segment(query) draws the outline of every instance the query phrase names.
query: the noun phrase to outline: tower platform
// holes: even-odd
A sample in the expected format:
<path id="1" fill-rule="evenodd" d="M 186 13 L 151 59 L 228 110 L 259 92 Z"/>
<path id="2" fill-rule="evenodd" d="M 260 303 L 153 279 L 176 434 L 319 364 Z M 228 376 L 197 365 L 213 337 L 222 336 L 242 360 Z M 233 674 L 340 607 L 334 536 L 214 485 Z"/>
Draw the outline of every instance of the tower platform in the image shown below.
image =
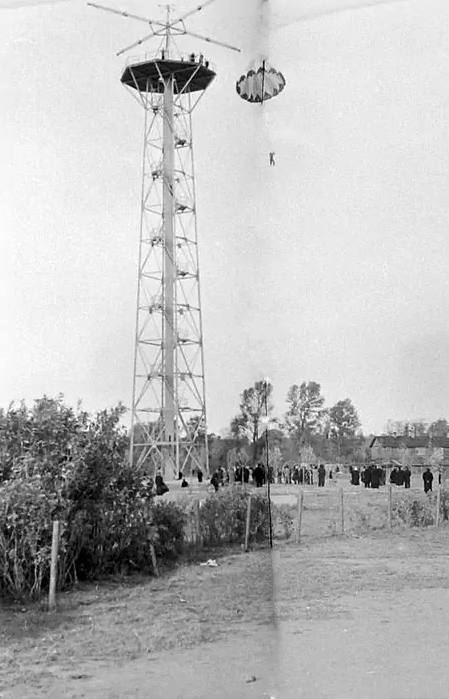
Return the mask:
<path id="1" fill-rule="evenodd" d="M 164 92 L 164 81 L 173 76 L 174 80 L 173 90 L 176 95 L 187 89 L 188 92 L 196 92 L 205 90 L 216 76 L 215 72 L 203 63 L 187 60 L 175 60 L 153 59 L 131 64 L 126 67 L 121 78 L 122 83 L 141 92 Z"/>

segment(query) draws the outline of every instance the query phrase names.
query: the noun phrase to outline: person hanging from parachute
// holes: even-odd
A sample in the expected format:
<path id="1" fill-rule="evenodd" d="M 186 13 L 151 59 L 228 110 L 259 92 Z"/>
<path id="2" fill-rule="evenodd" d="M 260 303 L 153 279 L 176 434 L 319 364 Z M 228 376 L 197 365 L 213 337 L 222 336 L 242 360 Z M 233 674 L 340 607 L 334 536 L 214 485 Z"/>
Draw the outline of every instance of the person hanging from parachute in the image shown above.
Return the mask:
<path id="1" fill-rule="evenodd" d="M 282 73 L 271 66 L 266 59 L 259 59 L 252 62 L 245 73 L 236 81 L 236 90 L 238 95 L 244 100 L 250 103 L 255 103 L 263 105 L 265 101 L 269 100 L 278 95 L 284 89 L 286 82 L 285 78 Z M 274 152 L 269 152 L 269 159 L 270 166 L 275 166 Z"/>

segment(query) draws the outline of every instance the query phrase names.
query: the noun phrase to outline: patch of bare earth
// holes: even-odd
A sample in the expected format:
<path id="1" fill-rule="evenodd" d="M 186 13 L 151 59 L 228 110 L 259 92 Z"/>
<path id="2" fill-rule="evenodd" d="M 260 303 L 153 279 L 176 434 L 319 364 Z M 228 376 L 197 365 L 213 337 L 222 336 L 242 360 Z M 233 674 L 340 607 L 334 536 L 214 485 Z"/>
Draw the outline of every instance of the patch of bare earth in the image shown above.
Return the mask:
<path id="1" fill-rule="evenodd" d="M 356 699 L 442 699 L 448 696 L 449 676 L 449 631 L 449 530 L 433 528 L 374 533 L 369 536 L 330 537 L 322 540 L 305 541 L 298 547 L 280 547 L 274 557 L 276 600 L 280 641 L 280 672 L 283 684 L 278 696 L 312 699 Z"/>
<path id="2" fill-rule="evenodd" d="M 262 696 L 276 660 L 277 643 L 274 622 L 271 555 L 265 550 L 244 555 L 229 555 L 218 560 L 218 567 L 186 566 L 157 580 L 131 581 L 93 585 L 60 596 L 57 613 L 44 612 L 39 606 L 0 610 L 0 699 L 40 699 L 44 697 L 126 699 L 145 697 L 226 697 L 226 685 L 235 684 L 235 696 Z M 245 681 L 252 676 L 258 677 L 254 684 Z"/>

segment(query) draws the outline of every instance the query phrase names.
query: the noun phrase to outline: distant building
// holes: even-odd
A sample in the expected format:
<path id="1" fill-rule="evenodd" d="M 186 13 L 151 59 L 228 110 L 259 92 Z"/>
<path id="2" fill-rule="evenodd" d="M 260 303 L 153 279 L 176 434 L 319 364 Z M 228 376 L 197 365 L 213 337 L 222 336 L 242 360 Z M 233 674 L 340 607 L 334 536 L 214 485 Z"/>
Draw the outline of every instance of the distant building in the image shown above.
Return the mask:
<path id="1" fill-rule="evenodd" d="M 431 456 L 435 449 L 441 449 L 443 456 L 442 466 L 449 467 L 449 437 L 414 437 L 381 435 L 373 437 L 369 445 L 372 460 L 381 462 L 396 461 L 402 464 L 405 455 L 407 461 L 410 466 L 423 466 L 429 464 Z"/>

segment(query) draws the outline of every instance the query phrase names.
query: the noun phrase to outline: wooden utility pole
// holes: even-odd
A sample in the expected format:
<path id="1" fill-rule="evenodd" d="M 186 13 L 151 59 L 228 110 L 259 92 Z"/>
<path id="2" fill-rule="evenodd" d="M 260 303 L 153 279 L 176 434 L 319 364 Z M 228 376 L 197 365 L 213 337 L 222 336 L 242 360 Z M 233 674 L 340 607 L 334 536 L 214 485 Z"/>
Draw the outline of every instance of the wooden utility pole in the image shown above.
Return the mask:
<path id="1" fill-rule="evenodd" d="M 53 520 L 52 542 L 51 555 L 50 578 L 48 605 L 49 610 L 54 610 L 56 607 L 56 598 L 57 576 L 58 550 L 59 544 L 59 520 Z"/>
<path id="2" fill-rule="evenodd" d="M 296 534 L 296 544 L 298 544 L 300 540 L 301 530 L 302 517 L 303 507 L 304 495 L 304 491 L 305 490 L 301 489 L 297 502 L 297 511 Z"/>

